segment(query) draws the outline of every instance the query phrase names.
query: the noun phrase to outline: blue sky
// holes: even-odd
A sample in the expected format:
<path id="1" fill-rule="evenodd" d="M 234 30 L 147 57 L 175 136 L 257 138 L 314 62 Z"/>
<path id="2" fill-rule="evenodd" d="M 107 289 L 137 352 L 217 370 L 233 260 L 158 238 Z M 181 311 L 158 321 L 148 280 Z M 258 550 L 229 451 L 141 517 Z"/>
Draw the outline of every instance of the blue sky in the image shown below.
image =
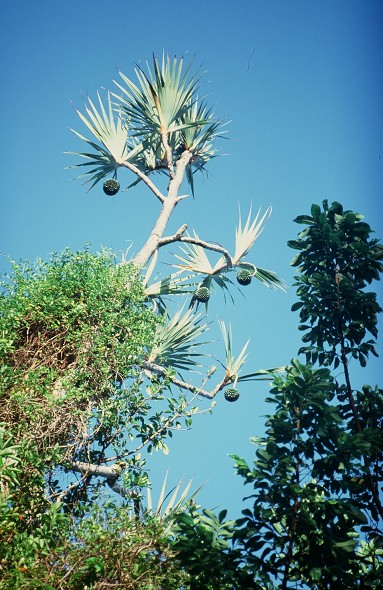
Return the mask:
<path id="1" fill-rule="evenodd" d="M 297 215 L 309 212 L 312 202 L 339 200 L 346 208 L 362 212 L 378 236 L 382 237 L 383 123 L 381 112 L 383 81 L 381 68 L 383 7 L 381 0 L 242 0 L 235 3 L 205 0 L 201 5 L 189 3 L 165 4 L 148 0 L 144 3 L 117 0 L 111 3 L 94 0 L 55 2 L 48 1 L 4 0 L 1 5 L 2 90 L 0 104 L 3 179 L 1 195 L 2 227 L 0 251 L 16 259 L 47 258 L 52 251 L 81 248 L 89 241 L 95 251 L 106 245 L 119 252 L 131 245 L 131 252 L 138 251 L 157 215 L 158 203 L 142 186 L 108 199 L 98 187 L 89 193 L 65 166 L 75 162 L 63 152 L 83 149 L 68 127 L 84 132 L 72 104 L 81 108 L 84 95 L 94 98 L 99 87 L 112 88 L 118 68 L 131 77 L 135 63 L 150 60 L 153 52 L 183 55 L 205 70 L 203 90 L 218 117 L 229 121 L 228 140 L 221 143 L 223 156 L 210 163 L 209 175 L 196 179 L 196 200 L 187 199 L 178 207 L 169 227 L 169 234 L 185 222 L 204 239 L 221 243 L 232 249 L 239 205 L 245 215 L 252 202 L 254 210 L 272 204 L 273 214 L 249 260 L 281 274 L 291 287 L 286 294 L 273 292 L 254 284 L 225 307 L 218 294 L 210 308 L 210 319 L 223 318 L 233 324 L 235 348 L 239 351 L 250 336 L 248 371 L 286 364 L 295 354 L 300 345 L 296 314 L 289 312 L 295 299 L 290 261 L 294 253 L 285 246 L 288 239 L 295 239 L 299 227 L 292 221 Z M 230 405 L 219 397 L 214 414 L 196 418 L 192 431 L 173 437 L 168 458 L 156 453 L 150 463 L 155 484 L 170 467 L 170 481 L 193 477 L 196 487 L 207 480 L 199 500 L 209 507 L 228 507 L 232 516 L 239 515 L 244 488 L 234 475 L 228 452 L 252 457 L 250 436 L 263 434 L 264 414 L 273 409 L 265 404 L 266 384 L 243 384 L 239 402 Z M 380 360 L 372 362 L 364 372 L 352 368 L 355 385 L 378 383 Z M 210 350 L 223 360 L 221 343 L 215 342 Z M 1 270 L 8 270 L 5 260 L 0 260 Z"/>

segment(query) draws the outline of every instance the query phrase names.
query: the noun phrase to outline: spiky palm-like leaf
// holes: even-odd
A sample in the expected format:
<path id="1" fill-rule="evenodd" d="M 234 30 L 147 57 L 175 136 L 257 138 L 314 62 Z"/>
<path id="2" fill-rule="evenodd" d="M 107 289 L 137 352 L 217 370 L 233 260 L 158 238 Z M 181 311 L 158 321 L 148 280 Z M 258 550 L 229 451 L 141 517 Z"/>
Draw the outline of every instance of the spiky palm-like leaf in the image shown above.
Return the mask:
<path id="1" fill-rule="evenodd" d="M 286 284 L 283 279 L 280 278 L 277 274 L 272 271 L 258 267 L 257 268 L 257 272 L 253 277 L 260 281 L 266 286 L 271 288 L 275 290 L 281 290 L 286 291 Z"/>
<path id="2" fill-rule="evenodd" d="M 212 109 L 208 109 L 204 102 L 196 100 L 190 103 L 187 110 L 181 120 L 187 125 L 181 132 L 181 136 L 183 140 L 183 148 L 193 152 L 195 159 L 206 151 L 210 154 L 215 152 L 209 152 L 215 138 L 223 136 L 224 131 L 217 131 L 225 125 L 219 120 L 215 120 L 213 114 Z M 199 121 L 204 121 L 203 125 L 199 124 Z"/>
<path id="3" fill-rule="evenodd" d="M 242 263 L 241 260 L 249 251 L 256 240 L 262 232 L 266 221 L 271 214 L 271 207 L 270 206 L 259 220 L 260 210 L 252 221 L 251 216 L 252 211 L 250 210 L 244 226 L 243 227 L 240 213 L 235 239 L 235 253 L 232 259 L 232 265 L 235 266 L 251 267 L 252 270 L 256 271 L 256 267 L 250 263 Z M 205 248 L 199 245 L 192 244 L 180 249 L 183 251 L 183 256 L 175 255 L 183 264 L 173 266 L 202 274 L 217 274 L 221 270 L 228 271 L 226 258 L 222 257 L 217 261 L 214 267 L 211 265 L 206 253 Z M 198 239 L 198 235 L 194 232 L 194 238 Z"/>
<path id="4" fill-rule="evenodd" d="M 227 262 L 224 257 L 220 258 L 213 267 L 206 253 L 206 249 L 197 244 L 186 244 L 181 248 L 182 254 L 175 254 L 175 256 L 181 263 L 172 265 L 186 272 L 194 273 L 197 275 L 204 275 L 203 279 L 198 285 L 210 288 L 214 285 L 223 290 L 225 298 L 227 292 L 233 300 L 228 287 L 229 284 L 233 284 L 231 280 L 223 274 L 227 269 Z M 198 235 L 194 232 L 193 238 L 198 239 Z M 195 298 L 193 298 L 191 304 L 192 307 L 195 302 Z M 207 303 L 204 305 L 207 307 Z"/>
<path id="5" fill-rule="evenodd" d="M 186 170 L 187 179 L 191 188 L 194 197 L 194 187 L 193 174 L 197 171 L 204 171 L 206 163 L 217 155 L 217 149 L 213 146 L 216 139 L 223 136 L 224 132 L 221 130 L 224 124 L 218 120 L 214 120 L 212 110 L 207 108 L 205 104 L 197 100 L 190 104 L 188 109 L 183 117 L 183 122 L 188 125 L 181 133 L 181 140 L 180 145 L 176 147 L 180 151 L 186 149 L 192 152 L 193 156 Z M 205 120 L 206 125 L 195 125 L 195 122 Z"/>
<path id="6" fill-rule="evenodd" d="M 224 321 L 219 321 L 220 326 L 225 348 L 226 365 L 225 368 L 229 377 L 231 382 L 234 382 L 234 386 L 236 386 L 238 382 L 253 381 L 271 381 L 275 378 L 276 374 L 284 373 L 286 370 L 286 366 L 283 366 L 270 369 L 262 369 L 255 372 L 243 375 L 239 374 L 241 369 L 245 362 L 247 357 L 246 352 L 250 339 L 246 342 L 237 358 L 232 353 L 232 336 L 231 325 L 227 331 Z"/>
<path id="7" fill-rule="evenodd" d="M 179 295 L 192 293 L 194 291 L 196 283 L 192 275 L 185 276 L 182 271 L 178 271 L 169 275 L 154 283 L 147 285 L 155 267 L 158 259 L 158 249 L 154 254 L 146 271 L 143 283 L 145 289 L 145 293 L 148 298 L 153 301 L 155 306 L 160 314 L 164 315 L 168 312 L 163 297 L 169 295 Z"/>
<path id="8" fill-rule="evenodd" d="M 154 254 L 147 269 L 143 282 L 146 296 L 150 298 L 156 297 L 160 298 L 167 295 L 176 295 L 187 294 L 194 291 L 195 285 L 198 283 L 193 279 L 193 275 L 184 276 L 182 269 L 152 284 L 148 285 L 149 280 L 155 268 L 158 258 L 158 249 Z"/>
<path id="9" fill-rule="evenodd" d="M 272 207 L 270 205 L 260 219 L 261 208 L 259 209 L 254 219 L 251 219 L 251 208 L 244 225 L 242 225 L 241 213 L 239 213 L 239 222 L 236 229 L 235 246 L 235 253 L 233 259 L 233 266 L 235 266 L 252 271 L 252 276 L 263 283 L 265 286 L 277 289 L 285 290 L 286 286 L 283 280 L 279 278 L 277 274 L 272 271 L 258 267 L 248 262 L 242 260 L 250 250 L 253 245 L 263 231 L 267 221 L 271 215 L 272 211 Z"/>
<path id="10" fill-rule="evenodd" d="M 159 497 L 156 505 L 154 505 L 150 488 L 147 488 L 147 505 L 146 512 L 158 518 L 164 519 L 179 511 L 184 511 L 187 506 L 191 503 L 199 492 L 202 486 L 194 493 L 188 496 L 192 481 L 190 480 L 181 492 L 182 480 L 168 492 L 166 491 L 168 472 L 165 475 L 161 488 Z"/>
<path id="11" fill-rule="evenodd" d="M 228 331 L 224 322 L 220 320 L 219 323 L 224 343 L 225 349 L 225 355 L 226 359 L 225 368 L 228 376 L 232 382 L 236 383 L 239 377 L 239 373 L 241 368 L 245 362 L 247 355 L 245 354 L 249 343 L 249 339 L 245 344 L 237 358 L 232 354 L 232 331 L 230 325 Z"/>
<path id="12" fill-rule="evenodd" d="M 128 129 L 128 122 L 121 117 L 121 111 L 116 115 L 113 109 L 110 93 L 108 93 L 106 110 L 98 92 L 99 109 L 89 98 L 85 108 L 85 115 L 76 109 L 77 114 L 99 143 L 92 141 L 73 129 L 70 130 L 78 137 L 89 145 L 95 151 L 91 152 L 66 152 L 67 154 L 79 156 L 88 161 L 68 167 L 71 168 L 92 167 L 77 178 L 89 177 L 87 181 L 92 183 L 89 190 L 98 182 L 117 170 L 123 160 L 134 158 L 143 148 L 141 143 L 135 143 L 129 150 Z"/>
<path id="13" fill-rule="evenodd" d="M 185 271 L 206 275 L 214 275 L 222 266 L 221 260 L 217 262 L 215 266 L 212 266 L 206 253 L 206 249 L 197 244 L 184 244 L 186 245 L 180 248 L 183 254 L 175 254 L 176 258 L 181 261 L 181 264 L 172 265 L 176 268 L 179 268 Z M 193 239 L 194 237 L 197 241 L 199 238 L 196 232 L 193 232 Z"/>
<path id="14" fill-rule="evenodd" d="M 198 281 L 192 280 L 192 275 L 186 276 L 177 276 L 181 273 L 174 273 L 165 277 L 159 281 L 148 286 L 145 291 L 145 294 L 150 297 L 170 295 L 178 295 L 191 293 Z"/>
<path id="15" fill-rule="evenodd" d="M 239 213 L 239 221 L 236 229 L 235 244 L 235 253 L 233 259 L 233 264 L 236 265 L 249 251 L 254 243 L 263 231 L 266 223 L 270 216 L 273 208 L 270 205 L 259 220 L 261 209 L 260 207 L 254 219 L 252 221 L 252 212 L 251 207 L 244 226 L 242 226 L 242 220 L 240 211 Z"/>
<path id="16" fill-rule="evenodd" d="M 251 271 L 253 277 L 269 288 L 285 290 L 286 288 L 285 282 L 279 278 L 277 274 L 272 271 L 258 267 L 251 263 L 240 259 L 247 254 L 258 237 L 262 232 L 264 228 L 264 224 L 271 211 L 270 206 L 258 222 L 260 212 L 259 210 L 254 220 L 251 222 L 251 209 L 243 228 L 241 218 L 236 229 L 236 248 L 234 257 L 232 259 L 233 267 L 246 269 Z M 205 248 L 197 244 L 185 244 L 181 249 L 182 254 L 174 254 L 181 263 L 172 265 L 187 272 L 205 275 L 205 281 L 209 281 L 209 287 L 213 280 L 220 287 L 227 290 L 227 284 L 233 282 L 224 275 L 230 270 L 226 258 L 222 255 L 213 267 L 210 261 Z M 198 240 L 198 235 L 194 232 L 193 237 Z"/>
<path id="17" fill-rule="evenodd" d="M 166 324 L 158 326 L 154 338 L 155 343 L 148 359 L 148 363 L 158 363 L 166 367 L 170 367 L 177 370 L 187 370 L 200 365 L 194 358 L 208 355 L 198 352 L 196 349 L 207 342 L 197 341 L 197 338 L 208 329 L 208 324 L 202 324 L 200 314 L 195 315 L 190 308 L 185 312 L 180 308 Z"/>
<path id="18" fill-rule="evenodd" d="M 129 162 L 138 168 L 141 172 L 147 176 L 151 175 L 154 171 L 161 173 L 168 173 L 168 167 L 166 163 L 166 156 L 163 144 L 159 141 L 156 141 L 144 135 L 140 140 L 134 136 L 130 136 L 129 141 L 131 151 L 129 154 Z M 127 188 L 129 189 L 142 182 L 142 178 L 136 178 Z"/>
<path id="19" fill-rule="evenodd" d="M 153 67 L 148 66 L 147 74 L 138 65 L 135 71 L 138 80 L 136 84 L 120 71 L 121 83 L 114 81 L 121 94 L 108 93 L 108 103 L 105 108 L 98 93 L 99 106 L 89 99 L 85 107 L 85 113 L 77 112 L 80 118 L 96 139 L 92 140 L 72 129 L 75 134 L 92 148 L 92 152 L 67 152 L 87 160 L 68 168 L 86 167 L 86 171 L 78 177 L 85 178 L 91 183 L 90 189 L 98 182 L 111 174 L 115 175 L 120 163 L 128 160 L 141 172 L 146 175 L 156 171 L 168 174 L 172 164 L 188 146 L 193 149 L 193 156 L 186 169 L 186 176 L 194 195 L 193 172 L 203 169 L 208 160 L 215 156 L 214 139 L 219 136 L 218 129 L 222 123 L 214 120 L 212 113 L 202 103 L 198 104 L 196 94 L 199 84 L 198 72 L 193 74 L 189 67 L 183 71 L 183 60 L 163 55 L 161 64 L 153 55 Z M 140 182 L 141 178 L 136 178 L 128 188 Z M 196 131 L 192 136 L 188 131 L 194 127 Z M 111 101 L 111 94 L 115 100 L 115 105 Z M 128 121 L 131 129 L 128 137 Z"/>
<path id="20" fill-rule="evenodd" d="M 246 269 L 251 271 L 253 277 L 261 282 L 265 286 L 276 290 L 280 289 L 285 291 L 286 287 L 285 283 L 275 272 L 256 266 L 249 262 L 243 260 L 263 231 L 267 222 L 271 215 L 273 207 L 269 206 L 260 218 L 261 207 L 252 221 L 252 212 L 251 207 L 244 226 L 242 223 L 241 213 L 239 211 L 239 221 L 236 229 L 235 242 L 235 252 L 233 258 L 233 266 L 240 268 Z"/>
<path id="21" fill-rule="evenodd" d="M 253 381 L 273 381 L 277 374 L 285 373 L 287 368 L 286 366 L 279 367 L 268 369 L 262 369 L 255 372 L 244 375 L 242 375 L 238 378 L 238 382 Z"/>
<path id="22" fill-rule="evenodd" d="M 182 118 L 188 108 L 199 85 L 199 79 L 194 75 L 190 75 L 190 66 L 183 74 L 183 59 L 177 60 L 176 56 L 172 61 L 169 56 L 163 55 L 161 66 L 153 55 L 153 71 L 147 63 L 148 75 L 140 67 L 134 68 L 138 81 L 138 86 L 121 72 L 119 73 L 125 85 L 114 82 L 124 95 L 120 100 L 122 108 L 131 121 L 139 135 L 144 134 L 150 136 L 166 133 L 173 133 L 191 125 L 204 124 L 203 120 L 190 123 L 183 122 Z"/>
<path id="23" fill-rule="evenodd" d="M 99 93 L 97 93 L 100 113 L 90 98 L 88 98 L 89 106 L 85 103 L 86 116 L 76 109 L 76 111 L 79 117 L 97 139 L 110 153 L 116 162 L 126 157 L 127 153 L 128 119 L 124 122 L 120 114 L 116 118 L 111 101 L 110 93 L 108 91 L 107 104 L 107 112 L 105 109 Z"/>

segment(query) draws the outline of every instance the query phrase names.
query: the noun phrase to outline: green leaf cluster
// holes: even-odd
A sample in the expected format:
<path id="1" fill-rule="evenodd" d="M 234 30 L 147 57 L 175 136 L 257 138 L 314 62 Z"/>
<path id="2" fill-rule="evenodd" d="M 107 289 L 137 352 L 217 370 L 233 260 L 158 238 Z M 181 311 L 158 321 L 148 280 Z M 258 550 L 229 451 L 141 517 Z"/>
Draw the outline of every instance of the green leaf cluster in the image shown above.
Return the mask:
<path id="1" fill-rule="evenodd" d="M 312 588 L 330 588 L 333 583 L 338 588 L 350 588 L 359 577 L 362 565 L 372 578 L 371 567 L 356 553 L 360 539 L 360 526 L 370 537 L 374 556 L 374 565 L 381 573 L 382 565 L 379 561 L 379 552 L 383 539 L 369 523 L 364 509 L 371 506 L 371 498 L 367 505 L 362 505 L 355 495 L 355 473 L 363 473 L 362 453 L 371 450 L 363 445 L 366 439 L 350 433 L 340 407 L 334 403 L 335 384 L 329 370 L 324 368 L 317 369 L 293 360 L 285 375 L 275 377 L 268 401 L 275 406 L 275 411 L 266 421 L 266 437 L 253 437 L 252 442 L 257 446 L 252 468 L 243 457 L 233 455 L 236 471 L 255 492 L 246 498 L 253 502 L 252 507 L 244 509 L 242 518 L 238 520 L 235 538 L 243 553 L 243 560 L 259 584 L 274 581 L 278 587 L 283 587 L 283 581 L 303 583 Z"/>
<path id="2" fill-rule="evenodd" d="M 47 457 L 40 454 L 38 449 L 25 441 L 15 445 L 15 440 L 7 425 L 2 424 L 0 430 L 0 589 L 24 587 L 21 581 L 24 577 L 24 573 L 35 566 L 37 560 L 45 560 L 67 532 L 69 523 L 68 519 L 62 512 L 62 504 L 58 502 L 52 503 L 45 497 L 46 483 L 44 476 Z M 50 460 L 58 459 L 53 452 Z M 37 584 L 26 587 L 37 588 Z"/>
<path id="3" fill-rule="evenodd" d="M 300 351 L 305 353 L 308 361 L 339 365 L 340 344 L 346 354 L 351 353 L 364 367 L 369 353 L 376 355 L 374 339 L 366 340 L 368 333 L 377 338 L 377 315 L 381 310 L 375 293 L 366 291 L 366 287 L 374 280 L 378 280 L 383 267 L 383 247 L 377 239 L 370 237 L 372 231 L 361 215 L 345 209 L 339 202 L 333 202 L 330 207 L 327 201 L 323 201 L 323 209 L 318 205 L 312 205 L 311 216 L 304 215 L 297 217 L 295 222 L 308 226 L 299 233 L 298 239 L 287 242 L 290 247 L 299 251 L 291 263 L 301 272 L 296 278 L 297 294 L 300 301 L 293 305 L 293 311 L 299 310 L 300 318 L 299 329 L 306 332 L 302 339 L 305 344 Z"/>
<path id="4" fill-rule="evenodd" d="M 166 590 L 176 590 L 188 582 L 189 576 L 180 567 L 175 551 L 171 547 L 164 524 L 159 518 L 147 518 L 145 523 L 132 517 L 130 507 L 113 503 L 93 504 L 86 518 L 79 520 L 62 514 L 60 504 L 52 503 L 41 505 L 36 504 L 36 497 L 32 495 L 28 506 L 20 506 L 17 495 L 17 481 L 7 496 L 8 509 L 0 521 L 2 535 L 6 542 L 1 544 L 0 557 L 0 590 L 36 589 L 41 590 L 100 590 L 108 586 L 119 588 L 131 587 L 140 590 L 155 590 L 160 587 Z M 40 486 L 44 483 L 40 477 Z"/>
<path id="5" fill-rule="evenodd" d="M 172 546 L 177 552 L 181 565 L 190 576 L 190 590 L 230 590 L 241 587 L 237 585 L 241 575 L 237 572 L 238 556 L 236 551 L 232 549 L 231 541 L 234 530 L 234 521 L 227 520 L 227 510 L 222 510 L 216 515 L 213 511 L 206 509 L 199 509 L 193 502 L 186 511 L 175 514 L 172 530 L 174 537 Z"/>
<path id="6" fill-rule="evenodd" d="M 145 302 L 144 291 L 135 266 L 127 264 L 116 265 L 112 252 L 92 253 L 87 249 L 82 252 L 54 254 L 48 262 L 13 264 L 12 274 L 3 281 L 0 302 L 1 363 L 0 416 L 24 437 L 30 432 L 35 439 L 41 438 L 41 445 L 53 446 L 58 443 L 65 447 L 76 439 L 80 420 L 111 397 L 132 373 L 134 363 L 148 353 L 158 321 L 157 317 Z"/>
<path id="7" fill-rule="evenodd" d="M 172 59 L 164 54 L 161 61 L 153 55 L 153 66 L 147 65 L 147 74 L 139 65 L 135 69 L 137 81 L 133 81 L 123 73 L 119 72 L 121 80 L 115 83 L 119 92 L 112 95 L 116 102 L 114 110 L 111 101 L 111 93 L 108 94 L 108 104 L 106 109 L 98 95 L 99 108 L 90 100 L 85 106 L 86 116 L 77 111 L 78 115 L 96 139 L 97 144 L 73 130 L 75 134 L 93 148 L 93 153 L 84 152 L 75 153 L 86 161 L 73 167 L 87 167 L 87 171 L 80 177 L 88 177 L 91 187 L 111 173 L 115 176 L 119 167 L 131 165 L 140 172 L 147 175 L 154 171 L 167 173 L 186 150 L 193 154 L 187 166 L 186 175 L 194 195 L 193 174 L 197 171 L 203 171 L 206 163 L 216 155 L 215 140 L 222 135 L 222 123 L 198 96 L 200 77 L 198 73 L 193 73 L 189 67 L 184 70 L 184 61 L 175 57 Z M 129 186 L 139 183 L 139 178 Z"/>

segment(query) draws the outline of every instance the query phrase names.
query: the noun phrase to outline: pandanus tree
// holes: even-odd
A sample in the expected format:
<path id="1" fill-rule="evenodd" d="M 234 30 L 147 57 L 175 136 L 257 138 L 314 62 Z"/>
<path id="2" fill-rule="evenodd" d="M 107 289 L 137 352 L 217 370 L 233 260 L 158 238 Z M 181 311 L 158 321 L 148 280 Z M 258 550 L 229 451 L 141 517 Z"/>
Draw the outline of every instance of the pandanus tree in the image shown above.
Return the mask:
<path id="1" fill-rule="evenodd" d="M 71 130 L 87 146 L 85 151 L 68 153 L 81 160 L 72 165 L 92 190 L 102 186 L 106 195 L 117 195 L 125 173 L 127 187 L 145 186 L 160 206 L 152 229 L 136 255 L 129 260 L 127 253 L 119 259 L 107 250 L 96 256 L 89 251 L 57 255 L 48 263 L 38 262 L 37 266 L 15 265 L 13 278 L 6 286 L 4 331 L 6 376 L 3 387 L 2 421 L 19 425 L 15 434 L 17 441 L 25 435 L 25 424 L 31 425 L 28 436 L 50 459 L 52 465 L 59 464 L 69 478 L 68 485 L 52 471 L 48 483 L 51 495 L 73 506 L 104 482 L 124 496 L 130 496 L 148 483 L 142 450 L 161 449 L 167 453 L 166 440 L 175 430 L 190 426 L 193 415 L 211 408 L 198 409 L 197 398 L 204 398 L 211 402 L 220 391 L 228 389 L 226 397 L 230 402 L 238 398 L 237 382 L 257 377 L 257 373 L 240 374 L 245 358 L 246 345 L 237 357 L 233 354 L 231 328 L 221 325 L 225 349 L 222 374 L 215 385 L 209 386 L 216 368 L 203 365 L 203 352 L 208 324 L 204 319 L 213 287 L 228 293 L 236 286 L 232 278 L 236 272 L 239 285 L 248 285 L 253 279 L 272 289 L 284 289 L 283 281 L 272 271 L 261 268 L 246 258 L 271 214 L 271 208 L 239 220 L 236 230 L 234 255 L 210 236 L 201 238 L 195 231 L 189 233 L 185 222 L 172 236 L 165 233 L 174 208 L 189 196 L 183 192 L 187 182 L 194 197 L 194 175 L 204 170 L 211 159 L 218 155 L 216 142 L 225 132 L 224 125 L 199 95 L 201 73 L 184 67 L 183 59 L 164 57 L 159 61 L 155 56 L 146 70 L 136 66 L 134 81 L 121 72 L 113 90 L 93 101 L 89 98 L 77 113 L 87 131 Z M 162 246 L 171 244 L 180 246 L 170 275 L 152 280 Z M 165 299 L 181 296 L 179 307 L 166 306 Z M 12 316 L 10 308 L 19 310 Z"/>
<path id="2" fill-rule="evenodd" d="M 105 107 L 99 94 L 96 104 L 90 100 L 78 115 L 93 137 L 88 139 L 74 130 L 75 134 L 92 148 L 92 153 L 82 152 L 76 154 L 85 160 L 75 166 L 86 169 L 83 175 L 92 188 L 102 181 L 105 194 L 116 194 L 120 187 L 117 177 L 120 172 L 128 172 L 129 188 L 143 182 L 161 205 L 152 230 L 139 251 L 132 259 L 122 261 L 143 274 L 143 299 L 159 312 L 155 314 L 158 322 L 153 335 L 153 345 L 131 363 L 139 379 L 150 383 L 150 405 L 157 396 L 162 400 L 164 387 L 181 392 L 177 398 L 168 398 L 165 413 L 155 413 L 156 418 L 135 436 L 141 440 L 135 452 L 145 446 L 167 449 L 163 439 L 179 426 L 183 417 L 190 426 L 192 414 L 199 411 L 193 404 L 198 396 L 212 400 L 225 387 L 240 380 L 239 370 L 244 361 L 244 350 L 234 359 L 225 326 L 221 325 L 226 349 L 226 361 L 223 377 L 210 390 L 206 386 L 216 367 L 210 367 L 198 385 L 180 376 L 200 366 L 201 337 L 209 328 L 198 309 L 200 303 L 207 305 L 212 286 L 227 290 L 233 282 L 228 275 L 234 271 L 240 284 L 249 284 L 253 277 L 268 287 L 276 289 L 283 288 L 283 282 L 271 271 L 259 268 L 245 259 L 271 213 L 271 207 L 253 216 L 250 210 L 244 225 L 240 218 L 236 233 L 236 246 L 234 256 L 224 247 L 210 240 L 201 239 L 196 232 L 188 234 L 185 222 L 174 235 L 165 235 L 168 222 L 176 206 L 189 195 L 180 194 L 185 179 L 194 197 L 194 173 L 203 171 L 210 160 L 217 155 L 216 141 L 225 131 L 223 122 L 216 118 L 204 100 L 199 98 L 200 72 L 193 73 L 190 68 L 184 69 L 183 60 L 164 56 L 161 62 L 154 56 L 152 69 L 148 64 L 146 73 L 140 66 L 135 69 L 136 82 L 119 72 L 120 78 L 115 84 L 115 91 L 107 93 Z M 182 245 L 172 274 L 150 284 L 161 247 L 173 243 Z M 170 313 L 164 303 L 164 296 L 186 295 L 190 297 L 189 307 L 182 306 Z M 85 473 L 103 473 L 99 466 L 77 461 L 71 467 Z M 156 174 L 165 176 L 167 188 L 164 193 L 155 182 Z M 113 459 L 125 460 L 135 453 L 120 450 Z M 209 253 L 218 253 L 219 259 L 214 265 L 209 261 Z M 226 398 L 233 401 L 238 394 L 235 390 Z"/>

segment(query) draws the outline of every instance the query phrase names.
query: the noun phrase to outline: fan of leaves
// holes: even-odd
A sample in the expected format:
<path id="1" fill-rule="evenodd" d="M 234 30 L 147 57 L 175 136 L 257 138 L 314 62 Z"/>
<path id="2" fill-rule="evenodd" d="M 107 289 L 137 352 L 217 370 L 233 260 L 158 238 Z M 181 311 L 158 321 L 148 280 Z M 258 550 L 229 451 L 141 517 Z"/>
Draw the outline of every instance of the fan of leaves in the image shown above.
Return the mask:
<path id="1" fill-rule="evenodd" d="M 210 261 L 205 248 L 197 243 L 186 244 L 181 247 L 181 254 L 174 255 L 180 262 L 172 266 L 189 273 L 200 275 L 203 279 L 200 284 L 209 288 L 214 284 L 227 292 L 228 286 L 232 281 L 225 276 L 227 272 L 236 269 L 248 269 L 254 277 L 270 288 L 285 290 L 285 283 L 274 272 L 258 267 L 251 263 L 245 261 L 244 257 L 248 254 L 252 247 L 263 231 L 266 223 L 271 214 L 272 210 L 269 206 L 260 219 L 260 208 L 253 220 L 251 208 L 244 225 L 240 215 L 235 237 L 235 251 L 234 256 L 222 256 L 213 266 Z M 198 242 L 199 236 L 194 232 L 194 242 Z M 231 262 L 229 267 L 228 258 Z"/>

